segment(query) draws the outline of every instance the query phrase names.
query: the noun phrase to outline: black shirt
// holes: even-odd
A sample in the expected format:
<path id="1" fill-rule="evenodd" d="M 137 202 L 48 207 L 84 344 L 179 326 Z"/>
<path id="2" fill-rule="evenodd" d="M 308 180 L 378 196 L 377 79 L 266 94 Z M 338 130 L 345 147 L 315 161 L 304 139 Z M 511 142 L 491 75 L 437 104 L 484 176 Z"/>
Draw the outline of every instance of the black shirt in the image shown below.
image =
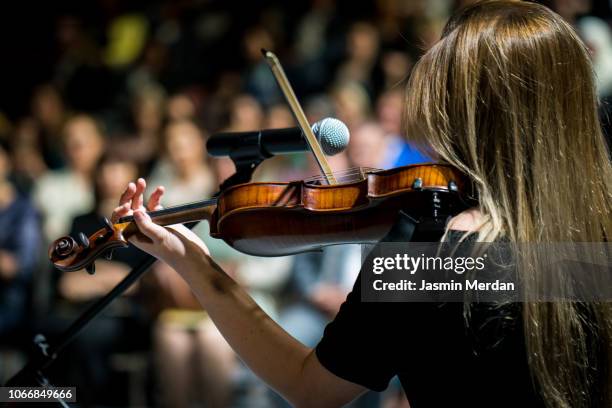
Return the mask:
<path id="1" fill-rule="evenodd" d="M 520 304 L 509 304 L 502 307 L 490 304 L 473 304 L 469 324 L 464 317 L 464 303 L 374 303 L 361 302 L 361 274 L 335 319 L 326 328 L 322 339 L 315 350 L 322 365 L 337 376 L 375 391 L 383 391 L 396 374 L 399 378 L 412 408 L 435 407 L 544 407 L 543 403 L 534 387 L 529 370 L 522 327 Z M 462 233 L 451 232 L 450 241 L 458 240 Z"/>

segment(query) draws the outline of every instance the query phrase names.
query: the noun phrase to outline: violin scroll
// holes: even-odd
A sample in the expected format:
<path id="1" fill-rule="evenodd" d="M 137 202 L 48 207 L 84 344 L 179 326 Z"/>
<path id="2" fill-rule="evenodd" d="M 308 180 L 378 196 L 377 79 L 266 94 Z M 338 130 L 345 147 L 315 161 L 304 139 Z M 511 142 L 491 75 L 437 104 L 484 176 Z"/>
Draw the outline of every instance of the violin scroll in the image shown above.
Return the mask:
<path id="1" fill-rule="evenodd" d="M 124 236 L 128 223 L 118 224 L 113 225 L 105 218 L 103 222 L 104 227 L 88 237 L 84 233 L 79 233 L 76 239 L 70 236 L 62 237 L 56 240 L 49 246 L 48 255 L 54 266 L 63 272 L 77 271 L 85 268 L 91 275 L 95 271 L 94 264 L 95 259 L 104 253 L 120 247 L 125 247 L 129 244 Z"/>
<path id="2" fill-rule="evenodd" d="M 75 240 L 71 236 L 67 236 L 57 239 L 52 245 L 52 249 L 50 252 L 50 256 L 52 255 L 60 259 L 63 259 L 69 256 L 75 251 L 78 246 Z"/>

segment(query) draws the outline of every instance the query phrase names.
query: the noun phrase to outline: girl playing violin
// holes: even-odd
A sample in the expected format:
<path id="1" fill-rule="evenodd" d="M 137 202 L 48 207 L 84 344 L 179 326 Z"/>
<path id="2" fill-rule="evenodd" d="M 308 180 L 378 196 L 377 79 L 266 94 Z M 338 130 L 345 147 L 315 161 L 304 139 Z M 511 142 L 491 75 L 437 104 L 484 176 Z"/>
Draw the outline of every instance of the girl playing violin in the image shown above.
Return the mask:
<path id="1" fill-rule="evenodd" d="M 158 187 L 144 203 L 145 180 L 128 185 L 113 216 L 114 220 L 133 213 L 141 234 L 130 239 L 132 243 L 170 265 L 182 275 L 232 347 L 253 370 L 295 406 L 333 407 L 343 405 L 368 389 L 383 391 L 392 377 L 398 375 L 412 407 L 468 406 L 473 407 L 610 407 L 612 318 L 610 303 L 582 302 L 526 302 L 487 310 L 487 315 L 465 319 L 463 304 L 361 303 L 359 280 L 315 349 L 307 348 L 287 334 L 262 311 L 247 294 L 215 262 L 200 239 L 183 226 L 160 227 L 146 213 L 157 208 L 165 189 Z M 478 241 L 508 240 L 512 242 L 602 242 L 612 236 L 612 168 L 597 114 L 597 100 L 589 52 L 568 23 L 542 5 L 515 1 L 481 1 L 462 10 L 447 23 L 442 38 L 421 59 L 412 72 L 407 90 L 405 118 L 406 132 L 430 156 L 455 166 L 469 177 L 476 189 L 479 205 L 455 216 L 446 225 L 449 240 L 459 240 L 468 235 Z M 469 333 L 477 332 L 487 322 L 504 322 L 501 338 L 482 339 L 477 346 Z"/>

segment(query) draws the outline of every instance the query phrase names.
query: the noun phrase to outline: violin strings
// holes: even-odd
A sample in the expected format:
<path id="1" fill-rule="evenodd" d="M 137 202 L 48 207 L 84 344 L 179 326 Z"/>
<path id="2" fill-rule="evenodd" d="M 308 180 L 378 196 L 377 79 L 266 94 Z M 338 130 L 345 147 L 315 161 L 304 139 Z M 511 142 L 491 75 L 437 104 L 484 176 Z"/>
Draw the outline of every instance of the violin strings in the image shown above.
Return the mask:
<path id="1" fill-rule="evenodd" d="M 345 170 L 331 173 L 328 174 L 338 175 L 342 175 L 343 176 L 348 175 L 359 174 L 361 173 L 361 169 L 349 169 Z M 316 176 L 309 177 L 308 180 L 325 178 L 324 177 L 324 175 L 314 175 Z"/>
<path id="2" fill-rule="evenodd" d="M 367 167 L 360 167 L 358 168 L 352 168 L 338 171 L 333 173 L 335 175 L 340 175 L 355 174 L 363 172 L 379 171 L 379 169 Z M 315 177 L 323 177 L 319 175 L 315 175 L 317 176 L 312 176 Z"/>
<path id="3" fill-rule="evenodd" d="M 203 208 L 212 205 L 216 204 L 217 200 L 216 198 L 213 198 L 205 200 L 197 201 L 185 204 L 173 206 L 157 210 L 146 212 L 152 219 L 159 216 L 172 214 L 183 211 L 191 209 Z M 131 222 L 133 221 L 133 216 L 129 216 L 121 217 L 118 221 L 118 223 Z"/>
<path id="4" fill-rule="evenodd" d="M 331 173 L 335 176 L 342 176 L 346 177 L 349 176 L 358 175 L 365 176 L 365 174 L 375 171 L 379 171 L 379 169 L 367 167 L 361 168 L 352 168 Z M 307 181 L 319 181 L 325 179 L 325 175 L 315 175 L 304 180 Z"/>

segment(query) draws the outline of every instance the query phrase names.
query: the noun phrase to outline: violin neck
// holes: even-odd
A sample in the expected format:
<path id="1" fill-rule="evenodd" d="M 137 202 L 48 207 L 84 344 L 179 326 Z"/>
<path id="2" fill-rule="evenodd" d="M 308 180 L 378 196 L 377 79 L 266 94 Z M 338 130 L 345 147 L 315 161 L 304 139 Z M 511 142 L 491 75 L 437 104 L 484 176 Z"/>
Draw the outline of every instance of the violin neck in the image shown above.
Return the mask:
<path id="1" fill-rule="evenodd" d="M 164 226 L 166 225 L 179 224 L 211 219 L 210 218 L 216 204 L 216 198 L 207 200 L 181 205 L 148 212 L 148 214 L 156 224 Z M 118 223 L 134 222 L 133 216 L 127 216 L 119 219 Z"/>

